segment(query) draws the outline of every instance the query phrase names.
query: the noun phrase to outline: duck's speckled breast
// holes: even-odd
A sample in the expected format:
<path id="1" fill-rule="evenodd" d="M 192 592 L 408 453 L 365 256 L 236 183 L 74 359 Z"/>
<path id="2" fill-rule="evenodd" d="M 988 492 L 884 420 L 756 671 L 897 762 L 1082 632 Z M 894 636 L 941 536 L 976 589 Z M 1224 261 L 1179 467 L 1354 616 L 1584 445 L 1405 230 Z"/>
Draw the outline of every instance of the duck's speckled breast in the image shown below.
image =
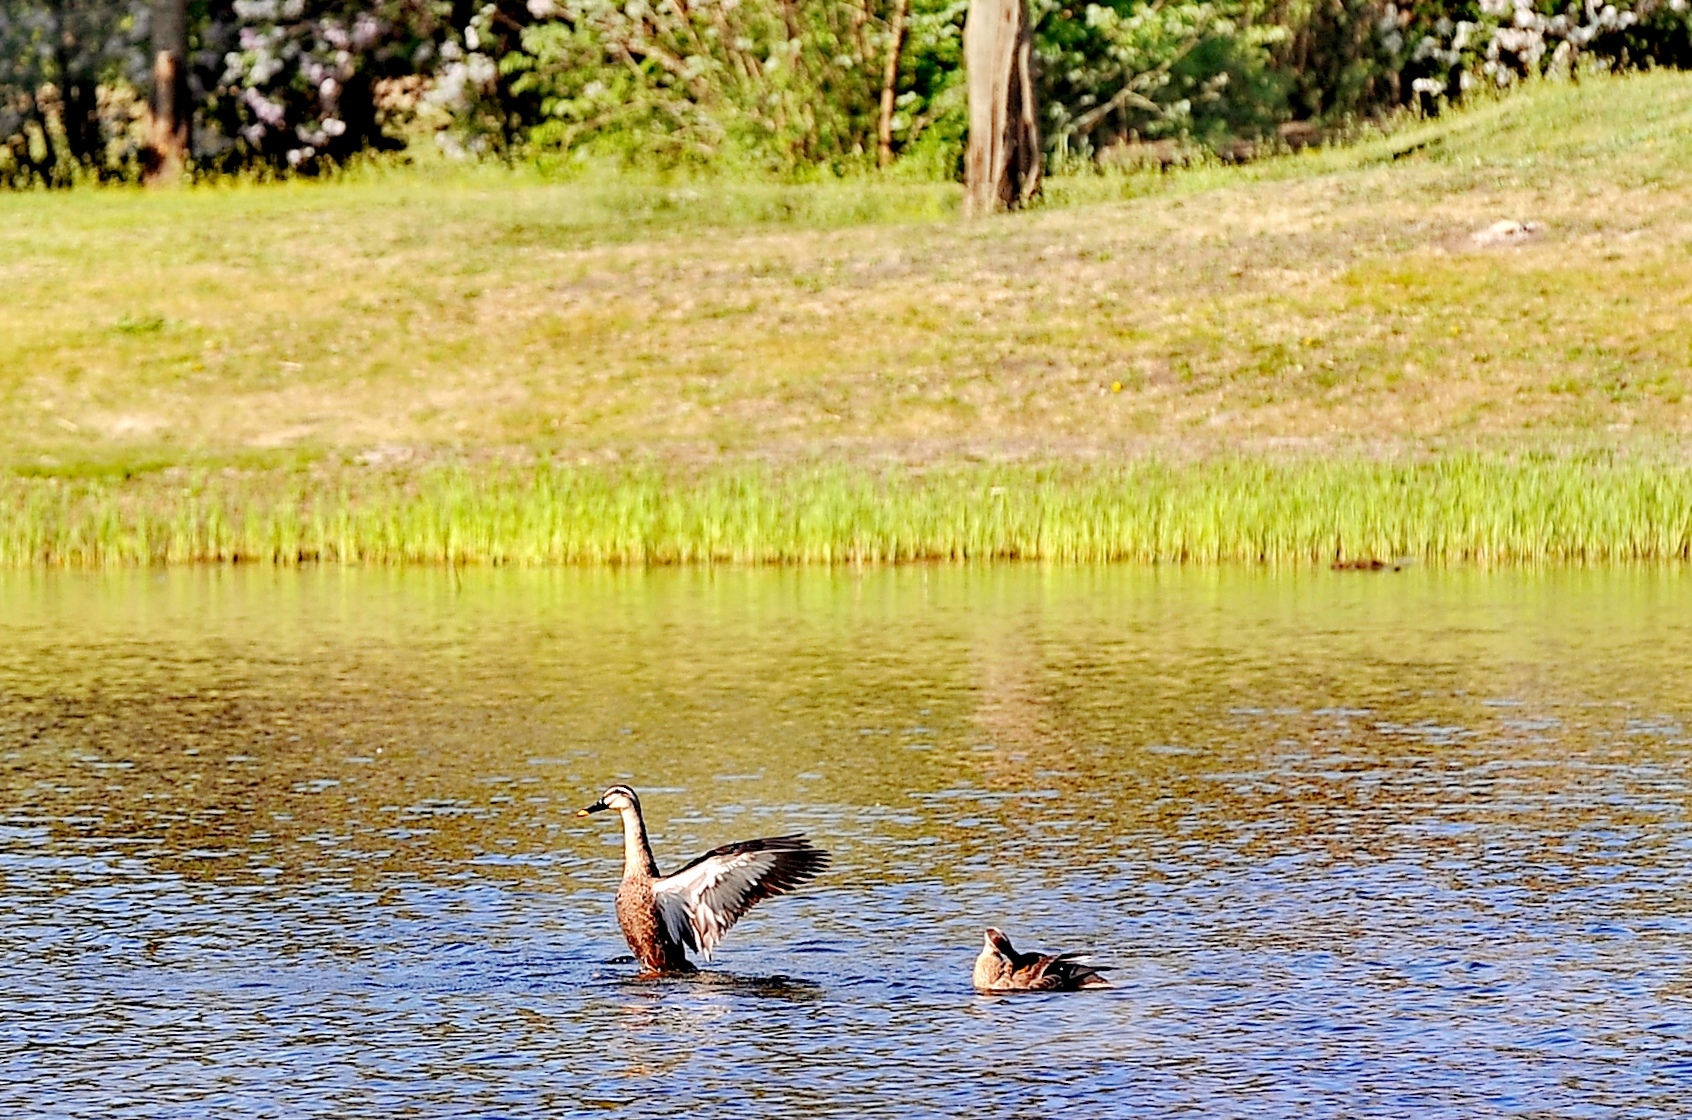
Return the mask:
<path id="1" fill-rule="evenodd" d="M 646 970 L 654 972 L 693 971 L 693 966 L 687 960 L 682 946 L 671 941 L 666 937 L 658 911 L 651 880 L 641 877 L 628 877 L 623 880 L 616 897 L 616 911 L 619 923 L 632 952 Z"/>

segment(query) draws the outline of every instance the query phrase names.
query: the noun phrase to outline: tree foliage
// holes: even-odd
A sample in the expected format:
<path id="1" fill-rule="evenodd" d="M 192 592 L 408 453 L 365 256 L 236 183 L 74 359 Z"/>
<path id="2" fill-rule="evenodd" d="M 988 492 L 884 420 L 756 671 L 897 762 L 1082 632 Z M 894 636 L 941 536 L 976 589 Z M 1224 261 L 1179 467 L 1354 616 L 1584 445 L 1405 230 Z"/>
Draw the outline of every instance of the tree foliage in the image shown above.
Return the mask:
<path id="1" fill-rule="evenodd" d="M 1058 154 L 1091 155 L 1124 140 L 1175 138 L 1220 145 L 1232 138 L 1267 135 L 1284 120 L 1343 121 L 1411 103 L 1427 110 L 1480 84 L 1502 85 L 1580 62 L 1623 65 L 1688 61 L 1686 0 L 1572 0 L 1459 0 L 1455 3 L 1384 0 L 1032 0 L 1036 70 L 1048 148 Z M 888 43 L 893 0 L 539 0 L 507 8 L 498 10 L 511 29 L 497 50 L 469 49 L 446 103 L 453 107 L 473 143 L 588 156 L 611 154 L 647 161 L 747 162 L 782 169 L 865 166 L 873 153 L 877 79 Z M 899 65 L 894 135 L 904 163 L 955 173 L 966 125 L 960 51 L 967 0 L 915 0 Z"/>
<path id="2" fill-rule="evenodd" d="M 0 181 L 11 185 L 39 182 L 64 186 L 80 176 L 111 178 L 135 174 L 141 107 L 135 96 L 145 65 L 139 44 L 145 40 L 145 7 L 98 0 L 0 0 Z"/>
<path id="3" fill-rule="evenodd" d="M 416 137 L 418 113 L 431 116 L 447 149 L 466 153 L 753 166 L 787 173 L 872 167 L 895 0 L 190 0 L 192 162 L 197 172 L 311 173 Z M 1035 66 L 1047 150 L 1059 158 L 1090 156 L 1125 141 L 1173 138 L 1216 145 L 1268 133 L 1288 119 L 1333 122 L 1410 104 L 1429 111 L 1473 88 L 1586 65 L 1686 65 L 1692 58 L 1686 0 L 1038 0 L 1031 1 Z M 0 183 L 57 185 L 138 175 L 147 75 L 147 0 L 0 0 Z M 893 93 L 895 167 L 956 175 L 967 124 L 960 49 L 968 0 L 911 0 Z"/>
<path id="4" fill-rule="evenodd" d="M 440 44 L 451 40 L 469 13 L 444 0 L 193 0 L 189 5 L 189 94 L 194 106 L 192 156 L 200 170 L 314 171 L 366 150 L 402 144 L 403 119 L 438 72 Z M 133 177 L 138 171 L 149 68 L 148 50 L 149 4 L 144 0 L 0 0 L 0 180 L 60 185 L 82 178 Z"/>

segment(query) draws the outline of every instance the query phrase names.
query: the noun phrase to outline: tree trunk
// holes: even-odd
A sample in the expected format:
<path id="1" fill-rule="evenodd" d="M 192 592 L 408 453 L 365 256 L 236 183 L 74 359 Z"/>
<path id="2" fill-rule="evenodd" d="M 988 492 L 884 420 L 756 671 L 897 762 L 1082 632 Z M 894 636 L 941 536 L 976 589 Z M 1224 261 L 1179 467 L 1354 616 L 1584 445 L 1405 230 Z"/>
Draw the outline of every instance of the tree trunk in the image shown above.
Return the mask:
<path id="1" fill-rule="evenodd" d="M 95 79 L 92 75 L 79 74 L 65 80 L 63 92 L 63 124 L 70 153 L 78 164 L 98 170 L 102 162 L 103 137 L 101 132 Z"/>
<path id="2" fill-rule="evenodd" d="M 57 88 L 59 121 L 65 138 L 64 151 L 49 138 L 47 163 L 51 168 L 50 183 L 67 186 L 74 182 L 80 169 L 97 165 L 101 147 L 97 103 L 92 76 L 77 69 L 75 63 L 81 45 L 77 40 L 71 20 L 62 9 L 55 13 L 58 17 L 53 36 L 55 84 Z M 51 138 L 52 132 L 49 128 L 44 134 Z"/>
<path id="3" fill-rule="evenodd" d="M 188 156 L 191 111 L 187 77 L 187 23 L 186 0 L 152 0 L 152 85 L 146 161 L 146 178 L 149 183 L 172 182 L 181 175 Z"/>
<path id="4" fill-rule="evenodd" d="M 900 58 L 905 32 L 909 0 L 897 0 L 890 29 L 891 35 L 884 71 L 884 81 L 881 95 L 878 131 L 878 166 L 884 169 L 892 163 L 892 124 L 895 106 L 896 88 Z"/>
<path id="5" fill-rule="evenodd" d="M 971 0 L 964 36 L 970 122 L 965 173 L 965 216 L 983 215 L 1028 203 L 1039 192 L 1041 156 L 1031 64 L 1031 32 L 1025 0 Z"/>

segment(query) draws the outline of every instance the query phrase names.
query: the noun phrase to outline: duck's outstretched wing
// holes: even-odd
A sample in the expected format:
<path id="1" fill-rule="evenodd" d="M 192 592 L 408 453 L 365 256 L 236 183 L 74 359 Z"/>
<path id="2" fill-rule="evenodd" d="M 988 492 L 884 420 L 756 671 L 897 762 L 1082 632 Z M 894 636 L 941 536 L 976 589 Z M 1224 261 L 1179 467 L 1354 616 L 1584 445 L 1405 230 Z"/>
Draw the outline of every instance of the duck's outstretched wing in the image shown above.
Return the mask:
<path id="1" fill-rule="evenodd" d="M 796 888 L 825 869 L 830 859 L 827 853 L 810 845 L 801 834 L 746 841 L 722 846 L 702 856 L 677 871 L 652 882 L 658 908 L 668 936 L 709 957 L 712 951 L 739 918 L 758 902 Z"/>
<path id="2" fill-rule="evenodd" d="M 1084 963 L 1083 954 L 1068 953 L 1052 956 L 1038 956 L 1026 969 L 1027 984 L 1031 990 L 1050 991 L 1110 987 L 1109 981 L 1102 975 L 1103 967 Z M 1025 958 L 1033 954 L 1018 954 Z"/>

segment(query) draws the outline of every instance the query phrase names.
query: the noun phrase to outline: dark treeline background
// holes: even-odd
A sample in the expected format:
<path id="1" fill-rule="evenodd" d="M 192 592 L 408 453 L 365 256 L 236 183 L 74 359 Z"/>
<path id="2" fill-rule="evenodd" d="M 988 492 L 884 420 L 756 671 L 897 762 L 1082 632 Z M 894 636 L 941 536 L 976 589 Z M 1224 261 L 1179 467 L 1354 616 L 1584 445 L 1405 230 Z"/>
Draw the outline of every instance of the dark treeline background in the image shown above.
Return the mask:
<path id="1" fill-rule="evenodd" d="M 188 0 L 192 168 L 196 174 L 318 172 L 368 150 L 394 149 L 428 136 L 451 152 L 560 160 L 614 158 L 649 164 L 698 163 L 792 174 L 819 167 L 844 172 L 882 162 L 922 175 L 956 175 L 967 119 L 959 57 L 968 0 L 200 0 Z M 1455 3 L 1379 0 L 1031 0 L 1042 129 L 1049 160 L 1166 161 L 1201 145 L 1229 156 L 1251 141 L 1302 143 L 1330 128 L 1407 105 L 1428 111 L 1471 90 L 1589 66 L 1684 65 L 1692 55 L 1686 0 L 1483 0 Z M 0 0 L 0 182 L 16 186 L 140 177 L 149 73 L 149 0 Z"/>

